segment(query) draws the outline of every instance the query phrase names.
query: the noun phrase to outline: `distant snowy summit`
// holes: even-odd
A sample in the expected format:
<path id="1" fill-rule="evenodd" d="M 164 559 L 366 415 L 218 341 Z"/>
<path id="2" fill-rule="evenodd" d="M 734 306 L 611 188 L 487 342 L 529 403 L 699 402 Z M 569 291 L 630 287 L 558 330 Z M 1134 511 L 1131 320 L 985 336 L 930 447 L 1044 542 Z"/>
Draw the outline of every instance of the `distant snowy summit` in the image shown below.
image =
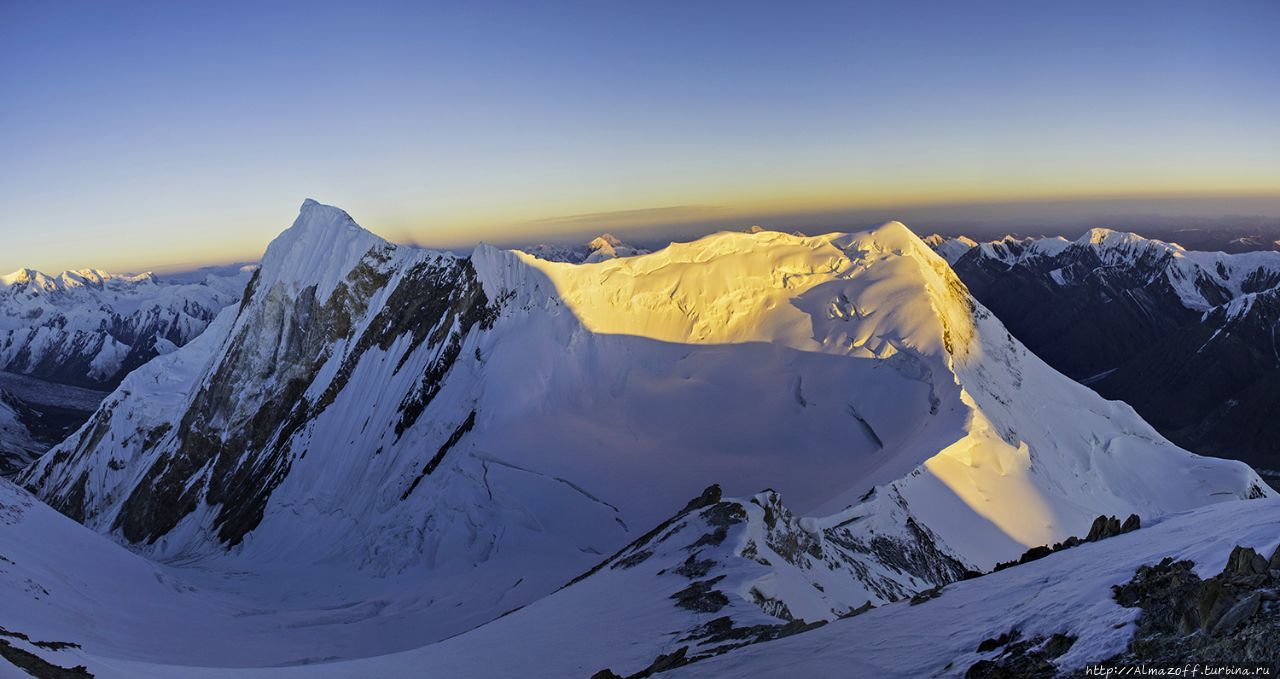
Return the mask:
<path id="1" fill-rule="evenodd" d="M 938 234 L 933 234 L 922 239 L 925 243 L 933 249 L 950 264 L 954 264 L 957 259 L 978 244 L 975 241 L 965 236 L 953 237 L 945 237 Z"/>
<path id="2" fill-rule="evenodd" d="M 609 233 L 605 233 L 593 239 L 584 245 L 572 246 L 549 244 L 539 244 L 520 249 L 523 251 L 545 261 L 576 263 L 593 263 L 621 257 L 629 257 L 646 254 L 651 251 L 628 244 Z"/>

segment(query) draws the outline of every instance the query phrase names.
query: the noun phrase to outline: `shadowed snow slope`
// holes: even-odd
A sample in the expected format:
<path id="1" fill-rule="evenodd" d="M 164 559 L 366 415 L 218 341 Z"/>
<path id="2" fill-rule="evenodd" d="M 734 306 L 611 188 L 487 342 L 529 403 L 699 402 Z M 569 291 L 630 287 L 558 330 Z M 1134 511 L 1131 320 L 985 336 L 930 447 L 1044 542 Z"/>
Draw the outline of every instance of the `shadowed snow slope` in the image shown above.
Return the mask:
<path id="1" fill-rule="evenodd" d="M 24 407 L 23 403 L 14 397 L 7 391 L 0 389 L 0 473 L 21 469 L 38 455 L 44 447 L 38 443 L 22 420 L 20 412 Z"/>
<path id="2" fill-rule="evenodd" d="M 1123 404 L 1105 401 L 1029 355 L 969 293 L 942 259 L 899 222 L 857 234 L 720 233 L 649 254 L 574 265 L 481 246 L 468 258 L 391 244 L 358 227 L 343 211 L 308 200 L 294 225 L 271 244 L 241 306 L 226 310 L 198 340 L 133 372 L 84 427 L 23 474 L 20 482 L 65 514 L 161 563 L 168 572 L 220 601 L 258 600 L 260 618 L 290 629 L 290 642 L 237 655 L 237 664 L 284 664 L 389 653 L 446 639 L 543 597 L 641 536 L 712 482 L 739 498 L 773 487 L 795 510 L 821 518 L 794 519 L 775 493 L 722 504 L 739 517 L 703 559 L 719 565 L 734 623 L 834 618 L 864 604 L 891 601 L 1073 534 L 1083 534 L 1097 514 L 1140 514 L 1145 520 L 1207 504 L 1269 493 L 1244 464 L 1197 457 L 1170 445 Z M 104 639 L 96 653 L 151 661 L 209 663 L 160 642 L 153 654 L 115 650 Z M 648 565 L 602 570 L 579 585 L 625 587 L 628 573 L 662 574 Z M 637 575 L 634 597 L 668 597 Z M 635 653 L 650 656 L 658 641 L 644 637 Z M 721 519 L 698 512 L 677 520 L 713 523 Z"/>

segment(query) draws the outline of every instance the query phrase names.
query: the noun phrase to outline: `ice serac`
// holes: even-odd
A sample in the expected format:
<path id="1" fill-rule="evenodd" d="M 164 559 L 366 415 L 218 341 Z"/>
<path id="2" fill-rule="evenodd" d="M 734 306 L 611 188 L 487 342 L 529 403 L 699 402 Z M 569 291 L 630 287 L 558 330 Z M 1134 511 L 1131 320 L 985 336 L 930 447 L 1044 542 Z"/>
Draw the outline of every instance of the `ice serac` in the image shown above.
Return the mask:
<path id="1" fill-rule="evenodd" d="M 739 611 L 782 621 L 835 619 L 867 605 L 893 601 L 1087 530 L 1097 514 L 1155 517 L 1211 503 L 1270 493 L 1244 464 L 1196 457 L 1166 442 L 1126 406 L 1106 401 L 1031 356 L 971 295 L 944 260 L 899 222 L 852 234 L 719 233 L 643 255 L 573 265 L 481 245 L 467 258 L 387 243 L 355 225 L 343 211 L 308 201 L 293 226 L 270 246 L 242 304 L 225 311 L 198 340 L 135 371 L 81 430 L 23 474 L 21 482 L 64 513 L 150 556 L 216 570 L 289 573 L 267 590 L 288 603 L 317 600 L 346 611 L 342 592 L 357 592 L 386 612 L 354 622 L 347 632 L 369 642 L 364 652 L 390 652 L 456 635 L 542 598 L 586 571 L 573 596 L 628 573 L 650 573 L 682 591 L 692 607 L 715 590 Z M 714 482 L 731 498 L 676 517 L 691 532 L 665 541 L 647 531 Z M 724 587 L 670 579 L 650 566 L 696 553 L 688 572 L 724 576 Z M 642 568 L 612 567 L 645 551 L 664 556 Z M 414 634 L 386 635 L 389 618 Z M 655 593 L 647 579 L 635 581 L 639 597 Z M 695 545 L 694 528 L 720 542 Z M 733 626 L 766 623 L 734 614 Z M 299 659 L 263 656 L 263 665 Z"/>

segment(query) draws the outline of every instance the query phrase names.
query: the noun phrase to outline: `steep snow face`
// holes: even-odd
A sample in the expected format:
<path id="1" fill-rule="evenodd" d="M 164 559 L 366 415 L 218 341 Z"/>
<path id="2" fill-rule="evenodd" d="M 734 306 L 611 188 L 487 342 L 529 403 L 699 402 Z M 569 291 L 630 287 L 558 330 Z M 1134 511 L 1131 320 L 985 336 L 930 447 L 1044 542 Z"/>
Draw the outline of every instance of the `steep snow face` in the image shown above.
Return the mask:
<path id="1" fill-rule="evenodd" d="M 902 601 L 825 616 L 805 602 L 830 601 L 831 569 L 800 571 L 791 562 L 810 563 L 816 546 L 826 561 L 842 562 L 835 545 L 782 514 L 771 494 L 743 500 L 706 496 L 570 584 L 488 624 L 438 642 L 393 653 L 380 652 L 370 627 L 382 617 L 381 632 L 400 635 L 413 621 L 402 616 L 410 597 L 365 604 L 286 611 L 268 607 L 263 599 L 213 592 L 206 583 L 187 579 L 193 572 L 148 562 L 55 513 L 0 478 L 0 572 L 0 625 L 31 640 L 73 642 L 80 647 L 42 647 L 8 636 L 6 642 L 62 667 L 85 665 L 96 677 L 395 677 L 416 675 L 425 667 L 447 677 L 482 677 L 515 675 L 588 676 L 605 667 L 626 676 L 683 647 L 695 663 L 663 673 L 678 677 L 879 675 L 961 676 L 968 667 L 997 653 L 978 651 L 981 643 L 1016 629 L 1025 640 L 1059 633 L 1077 637 L 1067 652 L 1053 661 L 1065 672 L 1115 656 L 1132 640 L 1139 610 L 1118 605 L 1111 588 L 1129 581 L 1137 568 L 1169 557 L 1192 560 L 1201 578 L 1219 572 L 1235 544 L 1269 554 L 1277 548 L 1280 500 L 1220 503 L 1156 521 L 1134 532 L 1058 552 L 1040 560 L 945 587 L 938 596 L 919 604 Z M 814 630 L 813 620 L 830 623 Z"/>
<path id="2" fill-rule="evenodd" d="M 975 241 L 965 236 L 951 238 L 942 236 L 938 234 L 932 234 L 922 240 L 950 264 L 954 264 L 959 258 L 978 245 Z"/>
<path id="3" fill-rule="evenodd" d="M 301 544 L 289 527 L 299 515 L 280 508 L 332 496 L 330 512 L 347 511 L 339 497 L 382 494 L 369 513 L 399 516 L 455 482 L 424 483 L 448 459 L 437 479 L 500 467 L 576 488 L 594 514 L 644 525 L 707 483 L 722 482 L 734 493 L 777 487 L 802 510 L 841 511 L 880 484 L 968 563 L 984 565 L 1085 530 L 1098 513 L 1155 515 L 1253 491 L 1256 479 L 1241 465 L 1199 460 L 1169 445 L 1125 407 L 1105 401 L 1054 373 L 1010 339 L 998 322 L 974 303 L 950 269 L 904 226 L 893 222 L 873 231 L 808 238 L 771 232 L 718 234 L 647 255 L 578 266 L 481 246 L 470 260 L 388 244 L 358 227 L 344 212 L 308 201 L 297 222 L 270 247 L 251 293 L 210 358 L 194 350 L 173 359 L 195 368 L 163 370 L 168 375 L 194 374 L 181 407 L 156 419 L 119 417 L 111 407 L 24 478 L 73 517 L 164 554 L 208 551 L 205 540 L 236 546 L 249 534 L 281 536 L 244 545 L 246 552 L 281 550 L 280 541 L 320 559 L 329 545 Z M 363 544 L 362 516 L 340 522 Z"/>
<path id="4" fill-rule="evenodd" d="M 293 226 L 271 245 L 243 303 L 224 312 L 198 340 L 135 371 L 82 429 L 24 473 L 21 481 L 70 517 L 160 560 L 191 565 L 207 584 L 293 606 L 385 602 L 414 631 L 377 645 L 382 653 L 449 637 L 538 599 L 624 545 L 712 482 L 739 498 L 775 487 L 805 519 L 787 518 L 771 495 L 741 504 L 758 550 L 779 575 L 754 571 L 745 601 L 770 615 L 834 617 L 869 602 L 888 601 L 1086 530 L 1098 513 L 1154 517 L 1193 506 L 1267 493 L 1245 465 L 1195 457 L 1165 442 L 1126 407 L 1105 401 L 1030 356 L 971 296 L 942 258 L 898 222 L 857 234 L 722 233 L 646 255 L 575 265 L 482 246 L 469 258 L 389 244 L 355 225 L 343 211 L 308 201 Z M 233 583 L 208 573 L 262 573 L 256 584 Z M 746 543 L 738 540 L 732 555 L 750 559 Z"/>
<path id="5" fill-rule="evenodd" d="M 1099 513 L 1158 515 L 1213 501 L 1268 492 L 1246 466 L 1197 458 L 1169 444 L 1124 405 L 1107 402 L 1048 368 L 1011 338 L 997 320 L 975 303 L 947 266 L 901 224 L 892 223 L 871 232 L 806 238 L 770 232 L 717 234 L 690 244 L 675 244 L 652 255 L 589 266 L 555 264 L 485 248 L 474 255 L 478 272 L 492 296 L 512 295 L 512 306 L 570 315 L 587 332 L 552 341 L 574 345 L 583 336 L 633 344 L 639 336 L 679 348 L 680 361 L 706 347 L 743 351 L 764 345 L 786 361 L 766 364 L 749 400 L 724 393 L 711 402 L 748 414 L 779 373 L 794 375 L 796 401 L 806 412 L 822 411 L 825 429 L 837 422 L 849 428 L 830 440 L 811 439 L 811 424 L 777 424 L 782 403 L 764 413 L 787 438 L 770 438 L 775 427 L 751 428 L 752 415 L 737 418 L 732 431 L 715 428 L 715 416 L 693 404 L 680 407 L 699 413 L 677 426 L 649 427 L 649 451 L 635 450 L 636 458 L 653 460 L 653 449 L 679 451 L 663 464 L 687 464 L 704 456 L 688 443 L 690 432 L 715 431 L 702 450 L 723 447 L 751 455 L 774 479 L 749 480 L 781 489 L 803 511 L 839 512 L 875 485 L 889 484 L 883 494 L 904 499 L 908 515 L 928 526 L 967 563 L 985 567 L 1030 547 L 1084 532 Z M 539 393 L 537 416 L 568 424 L 574 416 L 554 410 L 562 389 L 584 397 L 581 373 L 552 361 L 547 380 L 503 390 Z M 619 375 L 591 373 L 596 381 L 616 384 L 600 412 L 608 422 L 635 422 L 638 412 L 665 412 L 647 403 L 632 374 Z M 806 469 L 805 481 L 790 481 L 784 465 L 771 466 L 769 452 L 753 453 L 759 443 L 802 452 L 789 465 Z M 524 432 L 523 416 L 517 413 L 499 429 Z M 634 362 L 620 357 L 600 361 L 601 370 Z M 607 409 L 625 388 L 626 411 Z M 662 399 L 679 400 L 679 391 L 664 384 Z M 670 368 L 651 364 L 654 373 L 681 372 L 679 361 Z M 824 366 L 811 372 L 798 367 L 815 358 Z M 519 333 L 530 342 L 542 332 L 529 328 Z M 676 431 L 684 441 L 665 439 L 660 431 Z M 601 447 L 623 445 L 598 434 Z M 865 508 L 851 515 L 874 523 Z M 562 386 L 554 382 L 558 373 L 570 376 Z M 841 450 L 841 457 L 825 457 L 827 449 Z M 815 459 L 826 472 L 805 466 Z M 749 492 L 751 487 L 731 486 L 733 492 Z"/>
<path id="6" fill-rule="evenodd" d="M 171 285 L 152 275 L 116 276 L 98 270 L 84 270 L 49 276 L 28 268 L 0 278 L 0 370 L 30 375 L 49 381 L 91 388 L 115 387 L 128 371 L 198 335 L 221 308 L 237 301 L 248 275 L 243 273 L 230 277 L 208 277 L 203 283 Z"/>
<path id="7" fill-rule="evenodd" d="M 690 243 L 676 243 L 650 255 L 585 266 L 559 264 L 483 247 L 474 255 L 485 287 L 516 296 L 517 302 L 538 303 L 551 291 L 590 333 L 640 337 L 681 344 L 709 345 L 763 342 L 800 350 L 871 357 L 896 351 L 886 345 L 897 340 L 922 353 L 943 355 L 945 336 L 953 328 L 967 339 L 972 324 L 962 286 L 923 249 L 918 238 L 896 221 L 874 231 L 857 234 L 833 234 L 812 238 L 765 231 L 755 233 L 721 232 Z M 540 289 L 548 281 L 555 290 Z"/>

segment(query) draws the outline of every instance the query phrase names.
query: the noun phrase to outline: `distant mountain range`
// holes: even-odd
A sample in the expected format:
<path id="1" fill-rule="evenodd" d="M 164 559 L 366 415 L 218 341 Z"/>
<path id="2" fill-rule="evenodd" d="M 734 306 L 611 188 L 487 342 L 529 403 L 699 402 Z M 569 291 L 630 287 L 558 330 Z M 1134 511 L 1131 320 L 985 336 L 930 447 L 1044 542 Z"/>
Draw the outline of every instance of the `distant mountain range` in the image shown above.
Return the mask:
<path id="1" fill-rule="evenodd" d="M 968 239 L 930 238 L 931 245 L 946 258 L 977 299 L 993 311 L 1019 340 L 1060 371 L 1092 387 L 1105 397 L 1125 400 L 1170 439 L 1196 452 L 1244 460 L 1264 470 L 1280 470 L 1280 252 L 1211 253 L 1185 250 L 1180 246 L 1127 233 L 1096 229 L 1071 242 L 1060 238 L 1012 239 L 977 244 Z"/>
<path id="2" fill-rule="evenodd" d="M 28 268 L 0 277 L 0 396 L 8 405 L 0 415 L 0 474 L 11 473 L 78 427 L 97 406 L 98 401 L 119 384 L 126 374 L 160 354 L 170 353 L 200 334 L 222 308 L 238 301 L 251 270 L 240 268 L 222 275 L 205 275 L 197 282 L 174 283 L 151 274 L 117 276 L 96 270 L 73 271 L 51 276 Z"/>
<path id="3" fill-rule="evenodd" d="M 626 243 L 611 234 L 605 233 L 580 246 L 569 246 L 549 244 L 541 244 L 520 248 L 525 252 L 541 259 L 549 261 L 577 263 L 594 263 L 618 257 L 627 257 L 649 253 L 649 251 Z"/>

